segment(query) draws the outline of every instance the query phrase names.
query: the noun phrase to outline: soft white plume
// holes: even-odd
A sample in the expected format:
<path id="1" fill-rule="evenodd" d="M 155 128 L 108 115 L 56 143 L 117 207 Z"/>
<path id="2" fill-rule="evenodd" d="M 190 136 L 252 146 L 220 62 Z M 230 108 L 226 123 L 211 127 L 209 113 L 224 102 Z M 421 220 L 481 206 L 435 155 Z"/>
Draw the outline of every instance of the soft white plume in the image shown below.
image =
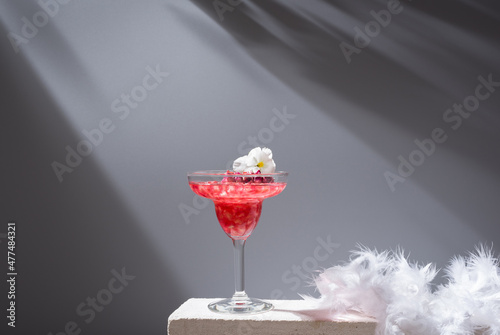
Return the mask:
<path id="1" fill-rule="evenodd" d="M 387 286 L 385 276 L 382 275 L 391 264 L 391 260 L 387 253 L 378 253 L 366 249 L 362 249 L 353 253 L 353 259 L 347 264 L 343 266 L 335 266 L 326 270 L 315 280 L 318 290 L 321 294 L 321 305 L 329 309 L 332 314 L 343 313 L 347 311 L 356 311 L 361 313 L 379 318 L 385 316 L 385 311 L 381 310 L 379 306 L 388 304 L 383 289 Z"/>
<path id="2" fill-rule="evenodd" d="M 324 270 L 314 281 L 321 296 L 319 299 L 305 298 L 315 300 L 318 309 L 328 311 L 330 318 L 334 319 L 338 315 L 352 310 L 375 318 L 379 321 L 378 334 L 399 335 L 459 335 L 473 334 L 479 330 L 485 335 L 500 335 L 500 273 L 499 262 L 493 255 L 491 248 L 480 246 L 466 257 L 455 257 L 444 271 L 449 282 L 440 286 L 432 293 L 431 283 L 438 272 L 433 264 L 421 265 L 409 262 L 402 250 L 394 252 L 387 251 L 379 252 L 365 248 L 353 251 L 350 262 Z"/>

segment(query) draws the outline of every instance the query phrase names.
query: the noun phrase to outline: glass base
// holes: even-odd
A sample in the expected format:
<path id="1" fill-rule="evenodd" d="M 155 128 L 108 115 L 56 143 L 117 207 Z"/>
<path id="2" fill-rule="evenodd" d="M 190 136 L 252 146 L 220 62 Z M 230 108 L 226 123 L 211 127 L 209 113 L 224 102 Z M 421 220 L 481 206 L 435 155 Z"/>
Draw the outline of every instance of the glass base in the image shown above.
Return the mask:
<path id="1" fill-rule="evenodd" d="M 269 311 L 273 309 L 273 304 L 263 301 L 259 299 L 244 297 L 232 297 L 234 298 L 225 299 L 215 302 L 209 304 L 208 308 L 214 312 L 220 313 L 231 314 L 252 314 L 261 313 Z"/>

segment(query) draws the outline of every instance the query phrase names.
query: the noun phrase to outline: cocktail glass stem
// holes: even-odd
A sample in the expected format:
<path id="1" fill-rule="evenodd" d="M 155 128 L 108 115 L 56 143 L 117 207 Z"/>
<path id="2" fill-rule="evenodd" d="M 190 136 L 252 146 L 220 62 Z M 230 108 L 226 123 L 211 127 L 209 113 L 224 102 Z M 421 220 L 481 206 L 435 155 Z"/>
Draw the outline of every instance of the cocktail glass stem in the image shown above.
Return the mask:
<path id="1" fill-rule="evenodd" d="M 234 259 L 235 286 L 235 292 L 232 299 L 238 300 L 242 300 L 248 297 L 245 291 L 244 264 L 244 250 L 246 239 L 233 239 Z"/>

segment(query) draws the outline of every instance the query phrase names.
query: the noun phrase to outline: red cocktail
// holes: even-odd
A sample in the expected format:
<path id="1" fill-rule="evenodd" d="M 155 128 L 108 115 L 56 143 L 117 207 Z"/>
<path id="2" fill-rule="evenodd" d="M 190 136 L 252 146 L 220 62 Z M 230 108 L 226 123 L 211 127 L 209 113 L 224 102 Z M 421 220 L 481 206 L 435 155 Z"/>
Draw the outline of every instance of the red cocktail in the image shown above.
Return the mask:
<path id="1" fill-rule="evenodd" d="M 190 186 L 193 191 L 200 196 L 208 198 L 214 201 L 216 214 L 220 224 L 225 233 L 233 239 L 245 239 L 250 235 L 257 224 L 260 217 L 262 206 L 263 199 L 279 194 L 285 187 L 287 183 L 270 181 L 261 183 L 262 177 L 256 177 L 259 182 L 249 181 L 245 182 L 241 181 L 227 180 L 227 176 L 221 181 L 189 182 Z"/>
<path id="2" fill-rule="evenodd" d="M 286 186 L 288 172 L 282 172 L 263 174 L 228 174 L 224 171 L 200 171 L 188 174 L 189 185 L 194 192 L 203 197 L 213 200 L 217 217 L 222 229 L 233 241 L 235 256 L 235 281 L 236 291 L 232 298 L 212 303 L 208 306 L 211 310 L 223 313 L 255 313 L 262 312 L 272 309 L 272 304 L 260 300 L 249 298 L 245 292 L 244 285 L 244 248 L 245 242 L 255 228 L 261 215 L 262 205 L 263 200 L 281 193 Z"/>

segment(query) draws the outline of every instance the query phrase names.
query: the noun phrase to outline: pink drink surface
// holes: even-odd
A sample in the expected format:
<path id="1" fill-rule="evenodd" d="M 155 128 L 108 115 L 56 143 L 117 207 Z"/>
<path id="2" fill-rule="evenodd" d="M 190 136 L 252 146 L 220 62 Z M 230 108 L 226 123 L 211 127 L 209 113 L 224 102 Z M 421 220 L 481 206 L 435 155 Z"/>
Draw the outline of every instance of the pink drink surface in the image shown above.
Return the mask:
<path id="1" fill-rule="evenodd" d="M 262 208 L 262 203 L 264 199 L 279 194 L 285 187 L 287 183 L 244 183 L 226 182 L 211 181 L 207 182 L 190 182 L 190 186 L 193 191 L 200 196 L 214 200 L 216 214 L 220 224 L 225 233 L 230 237 L 234 239 L 246 239 L 252 232 L 259 220 Z"/>

